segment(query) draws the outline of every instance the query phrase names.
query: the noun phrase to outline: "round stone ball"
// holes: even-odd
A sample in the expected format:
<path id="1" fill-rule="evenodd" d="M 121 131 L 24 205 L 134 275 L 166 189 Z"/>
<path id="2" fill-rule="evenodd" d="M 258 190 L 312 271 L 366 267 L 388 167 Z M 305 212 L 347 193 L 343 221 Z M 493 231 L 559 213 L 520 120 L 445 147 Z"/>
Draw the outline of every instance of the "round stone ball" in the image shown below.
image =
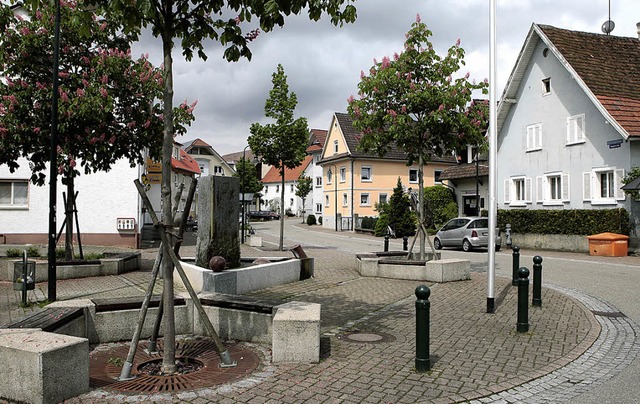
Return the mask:
<path id="1" fill-rule="evenodd" d="M 224 270 L 226 266 L 226 260 L 221 256 L 214 256 L 210 259 L 209 264 L 209 269 L 210 269 L 214 272 L 220 272 Z"/>

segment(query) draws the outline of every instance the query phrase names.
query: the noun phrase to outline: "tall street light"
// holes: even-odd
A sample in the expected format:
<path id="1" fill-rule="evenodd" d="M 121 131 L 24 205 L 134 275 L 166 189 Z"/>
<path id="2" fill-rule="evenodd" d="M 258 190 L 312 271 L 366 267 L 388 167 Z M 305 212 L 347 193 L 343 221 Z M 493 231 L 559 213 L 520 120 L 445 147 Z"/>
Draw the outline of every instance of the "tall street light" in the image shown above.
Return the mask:
<path id="1" fill-rule="evenodd" d="M 56 218 L 57 184 L 57 143 L 58 121 L 58 80 L 59 60 L 60 38 L 60 0 L 57 0 L 54 25 L 53 62 L 52 77 L 53 81 L 52 86 L 51 132 L 50 151 L 50 161 L 49 188 L 50 192 L 49 199 L 49 219 L 48 242 L 48 299 L 51 303 L 57 300 L 56 293 L 56 233 L 57 229 Z"/>

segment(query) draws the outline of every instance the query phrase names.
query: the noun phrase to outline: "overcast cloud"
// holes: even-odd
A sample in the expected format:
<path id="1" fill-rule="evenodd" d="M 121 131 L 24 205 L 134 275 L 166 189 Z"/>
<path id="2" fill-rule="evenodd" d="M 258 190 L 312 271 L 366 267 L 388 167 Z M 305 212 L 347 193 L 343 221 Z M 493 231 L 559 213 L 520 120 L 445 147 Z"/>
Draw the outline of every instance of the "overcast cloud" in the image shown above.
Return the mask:
<path id="1" fill-rule="evenodd" d="M 433 32 L 432 41 L 438 53 L 443 54 L 459 37 L 466 52 L 466 65 L 460 73 L 471 72 L 471 78 L 480 81 L 489 77 L 489 0 L 360 0 L 355 3 L 358 11 L 357 21 L 340 28 L 333 27 L 326 18 L 314 24 L 304 16 L 290 18 L 283 28 L 267 34 L 261 34 L 252 44 L 253 60 L 230 63 L 223 60 L 221 47 L 211 41 L 207 46 L 208 60 L 185 62 L 178 46 L 174 52 L 174 77 L 175 103 L 197 101 L 196 120 L 186 135 L 176 140 L 182 142 L 200 137 L 223 155 L 245 148 L 250 126 L 253 122 L 268 123 L 264 116 L 264 103 L 272 86 L 271 76 L 279 62 L 284 66 L 290 88 L 298 97 L 296 116 L 307 117 L 310 129 L 328 129 L 333 112 L 346 112 L 348 96 L 356 93 L 361 70 L 368 71 L 374 59 L 402 51 L 405 35 L 418 14 Z M 498 95 L 501 93 L 532 23 L 552 25 L 561 28 L 600 33 L 600 27 L 608 18 L 608 0 L 497 0 L 497 21 Z M 636 0 L 611 0 L 611 18 L 617 26 L 611 35 L 637 37 L 636 22 L 640 22 L 640 2 Z M 153 63 L 159 65 L 162 59 L 160 40 L 149 35 L 134 46 L 133 55 L 149 53 Z"/>

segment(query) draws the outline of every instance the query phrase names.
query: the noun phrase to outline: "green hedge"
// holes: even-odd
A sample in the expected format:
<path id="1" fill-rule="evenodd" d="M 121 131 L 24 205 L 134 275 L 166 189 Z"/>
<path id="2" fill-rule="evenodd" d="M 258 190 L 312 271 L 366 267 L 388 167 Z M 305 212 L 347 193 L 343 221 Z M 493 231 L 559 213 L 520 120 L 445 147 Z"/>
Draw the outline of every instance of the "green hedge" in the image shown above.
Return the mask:
<path id="1" fill-rule="evenodd" d="M 623 208 L 617 209 L 579 210 L 560 210 L 544 209 L 530 210 L 526 209 L 498 210 L 497 215 L 497 226 L 504 231 L 506 223 L 509 223 L 513 232 L 518 233 L 551 234 L 580 235 L 590 235 L 608 232 L 629 235 L 630 230 L 629 213 Z"/>
<path id="2" fill-rule="evenodd" d="M 360 228 L 364 229 L 369 230 L 374 230 L 376 226 L 376 222 L 378 221 L 378 217 L 372 217 L 364 216 L 366 217 L 362 217 L 361 224 Z"/>

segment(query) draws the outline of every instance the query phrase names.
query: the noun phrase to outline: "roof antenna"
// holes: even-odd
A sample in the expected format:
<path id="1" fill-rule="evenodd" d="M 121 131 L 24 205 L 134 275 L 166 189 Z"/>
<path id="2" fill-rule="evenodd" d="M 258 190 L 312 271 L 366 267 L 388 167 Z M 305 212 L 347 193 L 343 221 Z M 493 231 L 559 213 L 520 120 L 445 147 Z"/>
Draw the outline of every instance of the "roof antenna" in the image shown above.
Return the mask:
<path id="1" fill-rule="evenodd" d="M 608 4 L 609 6 L 608 10 L 609 12 L 608 17 L 608 21 L 604 22 L 601 28 L 602 32 L 608 35 L 613 31 L 615 27 L 615 23 L 611 20 L 611 0 L 609 0 Z"/>

